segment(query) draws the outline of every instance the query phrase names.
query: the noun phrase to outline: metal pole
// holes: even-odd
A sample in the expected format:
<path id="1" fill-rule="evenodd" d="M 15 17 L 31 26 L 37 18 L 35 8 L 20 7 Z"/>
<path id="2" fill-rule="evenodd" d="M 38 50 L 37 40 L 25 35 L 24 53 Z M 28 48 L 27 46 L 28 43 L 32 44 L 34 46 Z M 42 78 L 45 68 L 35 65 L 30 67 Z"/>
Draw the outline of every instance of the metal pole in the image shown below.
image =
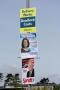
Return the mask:
<path id="1" fill-rule="evenodd" d="M 30 6 L 30 0 L 26 0 L 26 8 L 29 8 Z M 31 90 L 31 86 L 32 85 L 28 84 L 28 90 Z"/>
<path id="2" fill-rule="evenodd" d="M 28 90 L 31 90 L 31 86 L 32 85 L 28 84 Z"/>
<path id="3" fill-rule="evenodd" d="M 26 8 L 29 8 L 30 6 L 30 0 L 26 0 Z"/>

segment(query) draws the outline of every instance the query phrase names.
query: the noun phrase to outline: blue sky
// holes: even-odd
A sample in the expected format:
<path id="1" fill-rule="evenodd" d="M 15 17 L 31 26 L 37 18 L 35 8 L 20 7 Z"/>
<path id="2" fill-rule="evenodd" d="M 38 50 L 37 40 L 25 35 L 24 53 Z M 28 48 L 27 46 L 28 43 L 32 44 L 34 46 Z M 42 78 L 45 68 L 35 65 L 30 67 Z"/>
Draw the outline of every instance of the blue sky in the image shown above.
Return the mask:
<path id="1" fill-rule="evenodd" d="M 37 11 L 36 23 L 37 31 L 37 38 L 38 44 L 39 54 L 40 60 L 39 58 L 36 62 L 36 76 L 38 80 L 38 76 L 41 77 L 39 76 L 44 76 L 54 74 L 60 74 L 59 70 L 60 66 L 60 0 L 31 0 L 30 3 L 30 7 L 36 7 Z M 21 8 L 25 8 L 26 7 L 26 3 L 25 1 L 27 0 L 0 0 L 0 67 L 5 66 L 3 65 L 8 65 L 13 66 L 19 68 L 21 68 L 21 60 L 17 58 L 19 55 L 20 46 L 19 29 L 20 25 L 19 27 L 19 11 Z"/>

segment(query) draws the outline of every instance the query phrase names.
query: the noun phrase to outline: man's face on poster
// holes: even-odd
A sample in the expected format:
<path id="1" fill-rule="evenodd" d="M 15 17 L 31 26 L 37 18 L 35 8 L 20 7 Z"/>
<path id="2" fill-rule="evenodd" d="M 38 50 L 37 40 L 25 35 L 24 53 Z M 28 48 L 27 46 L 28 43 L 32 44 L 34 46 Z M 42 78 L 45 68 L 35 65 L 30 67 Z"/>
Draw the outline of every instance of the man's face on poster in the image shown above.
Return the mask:
<path id="1" fill-rule="evenodd" d="M 31 71 L 33 70 L 34 66 L 33 59 L 29 59 L 28 64 L 28 70 Z"/>

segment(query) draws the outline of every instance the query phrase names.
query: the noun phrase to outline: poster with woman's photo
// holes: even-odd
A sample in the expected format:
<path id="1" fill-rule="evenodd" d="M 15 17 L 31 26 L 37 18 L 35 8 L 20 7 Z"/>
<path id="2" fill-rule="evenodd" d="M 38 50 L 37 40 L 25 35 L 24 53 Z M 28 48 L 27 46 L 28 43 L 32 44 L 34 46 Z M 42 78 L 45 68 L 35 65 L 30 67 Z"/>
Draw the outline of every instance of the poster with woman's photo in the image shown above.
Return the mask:
<path id="1" fill-rule="evenodd" d="M 21 54 L 25 54 L 27 53 L 31 55 L 36 55 L 38 50 L 37 49 L 37 42 L 36 33 L 22 33 L 20 34 L 21 46 Z M 25 55 L 23 55 L 23 56 L 24 56 Z"/>
<path id="2" fill-rule="evenodd" d="M 34 58 L 24 58 L 26 59 L 22 59 L 22 83 L 25 84 L 34 84 L 35 80 L 35 65 L 34 67 L 35 62 Z"/>

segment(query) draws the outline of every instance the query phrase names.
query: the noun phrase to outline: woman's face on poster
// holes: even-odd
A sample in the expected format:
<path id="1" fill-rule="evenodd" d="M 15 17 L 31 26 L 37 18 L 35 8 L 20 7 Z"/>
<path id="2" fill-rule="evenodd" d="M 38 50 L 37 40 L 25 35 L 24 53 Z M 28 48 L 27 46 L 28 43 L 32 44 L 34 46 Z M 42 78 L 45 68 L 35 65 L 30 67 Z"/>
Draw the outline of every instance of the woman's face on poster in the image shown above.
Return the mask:
<path id="1" fill-rule="evenodd" d="M 24 48 L 27 48 L 28 44 L 27 40 L 24 40 L 23 45 L 24 43 Z"/>

